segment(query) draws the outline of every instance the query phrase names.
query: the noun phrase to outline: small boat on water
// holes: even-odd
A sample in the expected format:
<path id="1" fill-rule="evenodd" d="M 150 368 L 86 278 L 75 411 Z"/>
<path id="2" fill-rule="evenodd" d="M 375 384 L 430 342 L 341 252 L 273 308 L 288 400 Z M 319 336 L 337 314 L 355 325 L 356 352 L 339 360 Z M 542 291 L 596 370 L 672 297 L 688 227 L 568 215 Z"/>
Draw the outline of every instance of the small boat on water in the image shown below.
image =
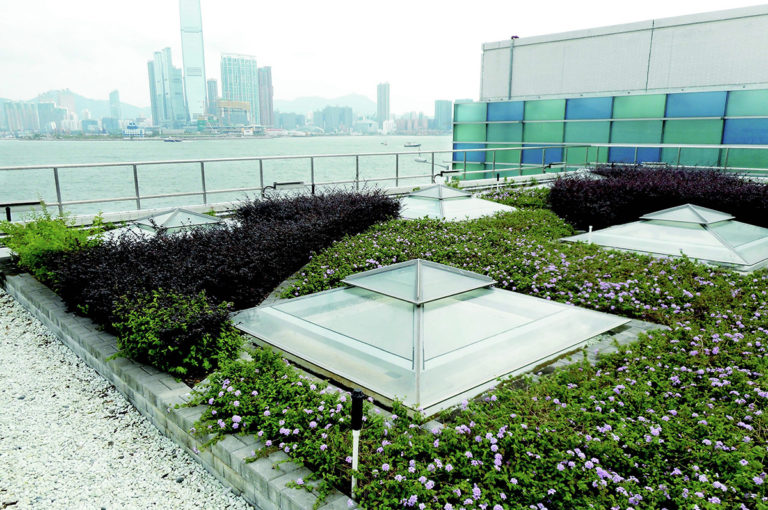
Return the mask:
<path id="1" fill-rule="evenodd" d="M 182 142 L 182 139 L 172 137 L 168 137 L 164 139 L 164 142 Z"/>
<path id="2" fill-rule="evenodd" d="M 422 145 L 419 143 L 412 142 L 408 142 L 404 144 L 404 147 L 419 147 Z"/>

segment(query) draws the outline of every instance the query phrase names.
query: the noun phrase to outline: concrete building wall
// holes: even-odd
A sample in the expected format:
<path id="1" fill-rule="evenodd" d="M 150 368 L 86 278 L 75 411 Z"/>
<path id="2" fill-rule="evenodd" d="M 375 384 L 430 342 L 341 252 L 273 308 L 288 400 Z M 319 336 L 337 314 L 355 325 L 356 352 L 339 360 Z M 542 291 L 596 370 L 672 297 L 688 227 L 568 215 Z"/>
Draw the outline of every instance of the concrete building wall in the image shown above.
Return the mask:
<path id="1" fill-rule="evenodd" d="M 483 46 L 480 100 L 527 99 L 580 95 L 606 95 L 631 92 L 666 92 L 765 86 L 768 81 L 768 7 L 763 5 L 607 27 L 488 43 Z"/>

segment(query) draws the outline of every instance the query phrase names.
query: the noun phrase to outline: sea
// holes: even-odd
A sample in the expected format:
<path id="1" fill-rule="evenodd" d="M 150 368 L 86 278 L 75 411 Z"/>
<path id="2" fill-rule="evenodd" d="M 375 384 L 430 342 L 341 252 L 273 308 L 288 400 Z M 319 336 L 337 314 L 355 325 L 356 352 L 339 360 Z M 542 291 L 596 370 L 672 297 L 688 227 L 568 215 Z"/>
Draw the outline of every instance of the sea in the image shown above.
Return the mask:
<path id="1" fill-rule="evenodd" d="M 179 143 L 166 142 L 162 139 L 120 140 L 0 140 L 0 167 L 46 165 L 45 169 L 10 170 L 0 171 L 0 204 L 32 201 L 57 202 L 53 169 L 56 165 L 121 162 L 127 163 L 252 157 L 356 154 L 360 156 L 314 158 L 314 181 L 320 190 L 332 181 L 353 181 L 358 174 L 362 187 L 420 185 L 430 182 L 432 151 L 450 151 L 451 135 L 438 136 L 317 136 L 307 137 L 186 139 Z M 67 205 L 65 210 L 76 215 L 133 210 L 137 208 L 132 164 L 110 167 L 79 167 L 58 169 L 62 202 L 124 198 L 108 202 Z M 294 159 L 264 160 L 260 170 L 258 161 L 232 161 L 206 162 L 204 166 L 207 203 L 235 201 L 254 196 L 257 192 L 232 191 L 217 193 L 211 191 L 258 187 L 279 182 L 303 182 L 309 190 L 313 169 L 309 157 Z M 141 197 L 165 194 L 197 193 L 202 190 L 200 162 L 187 163 L 140 164 L 136 169 Z M 141 199 L 141 209 L 203 204 L 202 195 Z M 438 172 L 450 162 L 450 153 L 435 153 L 435 170 Z M 419 143 L 419 148 L 405 146 Z M 397 158 L 393 153 L 404 153 Z"/>

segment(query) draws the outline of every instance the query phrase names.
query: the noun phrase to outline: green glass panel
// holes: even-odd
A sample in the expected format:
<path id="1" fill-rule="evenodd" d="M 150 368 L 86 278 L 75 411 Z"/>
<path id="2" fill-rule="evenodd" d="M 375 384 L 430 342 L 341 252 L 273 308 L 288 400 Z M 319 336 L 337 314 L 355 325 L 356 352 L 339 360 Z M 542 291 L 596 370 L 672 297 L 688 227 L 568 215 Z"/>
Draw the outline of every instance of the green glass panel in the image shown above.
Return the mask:
<path id="1" fill-rule="evenodd" d="M 524 111 L 525 115 L 524 120 L 555 120 L 564 119 L 565 117 L 566 99 L 556 99 L 554 100 L 544 100 L 526 101 Z"/>
<path id="2" fill-rule="evenodd" d="M 632 121 L 612 122 L 611 143 L 661 143 L 663 121 Z"/>
<path id="3" fill-rule="evenodd" d="M 703 120 L 695 120 L 670 120 L 666 121 L 664 129 L 663 143 L 668 144 L 720 144 L 722 139 L 723 121 L 711 119 Z M 666 148 L 662 150 L 662 161 L 672 164 L 690 165 L 703 166 L 701 165 L 714 166 L 718 164 L 720 156 L 720 149 L 705 149 L 683 148 L 679 150 L 679 164 L 678 160 L 678 149 Z"/>
<path id="4" fill-rule="evenodd" d="M 514 124 L 488 124 L 487 129 L 487 141 L 492 142 L 518 142 L 522 141 L 523 127 L 523 123 L 516 123 Z"/>
<path id="5" fill-rule="evenodd" d="M 454 122 L 486 122 L 486 113 L 487 103 L 455 103 Z"/>
<path id="6" fill-rule="evenodd" d="M 613 118 L 662 118 L 665 114 L 666 94 L 650 94 L 648 95 L 626 96 L 617 96 L 614 100 Z"/>
<path id="7" fill-rule="evenodd" d="M 579 142 L 592 143 L 607 143 L 610 139 L 610 121 L 602 121 L 600 122 L 567 122 L 565 128 L 565 142 L 570 142 L 575 143 Z"/>
<path id="8" fill-rule="evenodd" d="M 569 165 L 575 165 L 582 166 L 587 162 L 600 162 L 604 163 L 608 161 L 609 148 L 601 147 L 599 151 L 594 147 L 589 148 L 575 147 L 568 147 L 564 158 Z"/>
<path id="9" fill-rule="evenodd" d="M 559 143 L 563 142 L 564 123 L 556 122 L 545 122 L 535 123 L 526 123 L 524 127 L 524 142 L 540 142 Z"/>
<path id="10" fill-rule="evenodd" d="M 453 178 L 457 178 L 463 180 L 475 180 L 479 179 L 490 178 L 492 173 L 490 172 L 484 172 L 473 174 L 463 174 L 464 166 L 463 162 L 454 162 L 453 169 L 462 171 L 461 173 L 447 176 L 449 180 Z M 484 171 L 486 167 L 484 163 L 466 163 L 466 172 Z"/>
<path id="11" fill-rule="evenodd" d="M 458 124 L 454 126 L 454 141 L 465 142 L 481 142 L 485 141 L 486 129 L 486 124 Z"/>
<path id="12" fill-rule="evenodd" d="M 726 116 L 768 116 L 768 90 L 742 90 L 738 91 L 729 91 L 726 112 Z"/>
<path id="13" fill-rule="evenodd" d="M 768 168 L 768 150 L 748 149 L 730 149 L 727 158 L 727 168 Z M 725 151 L 723 151 L 723 161 L 725 165 Z"/>
<path id="14" fill-rule="evenodd" d="M 497 168 L 505 167 L 511 165 L 517 166 L 520 163 L 521 151 L 517 150 L 505 150 L 503 151 L 495 151 Z M 506 149 L 514 146 L 515 145 L 497 144 L 489 144 L 487 148 L 493 148 Z M 490 165 L 489 168 L 492 167 L 494 152 L 488 151 L 486 154 L 486 163 Z"/>

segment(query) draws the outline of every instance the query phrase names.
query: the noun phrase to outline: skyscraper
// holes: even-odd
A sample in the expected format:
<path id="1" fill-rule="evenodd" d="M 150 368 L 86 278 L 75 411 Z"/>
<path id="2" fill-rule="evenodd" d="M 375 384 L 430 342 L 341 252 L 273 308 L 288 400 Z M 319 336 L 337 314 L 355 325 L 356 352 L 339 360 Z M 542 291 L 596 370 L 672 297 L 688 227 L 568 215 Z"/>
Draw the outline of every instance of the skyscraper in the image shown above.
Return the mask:
<path id="1" fill-rule="evenodd" d="M 110 112 L 111 117 L 118 120 L 122 118 L 121 113 L 119 94 L 118 90 L 114 90 L 109 94 Z"/>
<path id="2" fill-rule="evenodd" d="M 435 100 L 434 129 L 444 131 L 449 131 L 452 127 L 452 101 L 448 100 Z"/>
<path id="3" fill-rule="evenodd" d="M 249 103 L 250 110 L 248 117 L 250 123 L 255 124 L 260 122 L 259 90 L 257 62 L 255 56 L 228 54 L 224 54 L 221 60 L 221 76 L 222 98 L 227 101 L 240 101 Z"/>
<path id="4" fill-rule="evenodd" d="M 218 115 L 217 109 L 218 93 L 218 83 L 216 79 L 208 79 L 207 82 L 207 98 L 208 114 L 214 116 Z"/>
<path id="5" fill-rule="evenodd" d="M 166 48 L 154 53 L 154 59 L 148 62 L 148 70 L 153 121 L 155 125 L 165 127 L 181 127 L 186 123 L 187 115 L 184 98 L 182 74 L 180 69 L 173 67 L 170 48 Z"/>
<path id="6" fill-rule="evenodd" d="M 380 130 L 382 128 L 384 121 L 388 120 L 390 115 L 390 87 L 389 83 L 380 83 L 377 87 L 377 119 Z"/>
<path id="7" fill-rule="evenodd" d="M 189 119 L 193 121 L 206 114 L 206 85 L 201 13 L 200 6 L 200 0 L 179 0 L 184 83 L 184 88 L 188 115 Z"/>
<path id="8" fill-rule="evenodd" d="M 265 126 L 274 126 L 273 98 L 273 93 L 271 71 L 271 66 L 266 66 L 258 69 L 259 98 L 260 112 L 260 123 Z"/>

